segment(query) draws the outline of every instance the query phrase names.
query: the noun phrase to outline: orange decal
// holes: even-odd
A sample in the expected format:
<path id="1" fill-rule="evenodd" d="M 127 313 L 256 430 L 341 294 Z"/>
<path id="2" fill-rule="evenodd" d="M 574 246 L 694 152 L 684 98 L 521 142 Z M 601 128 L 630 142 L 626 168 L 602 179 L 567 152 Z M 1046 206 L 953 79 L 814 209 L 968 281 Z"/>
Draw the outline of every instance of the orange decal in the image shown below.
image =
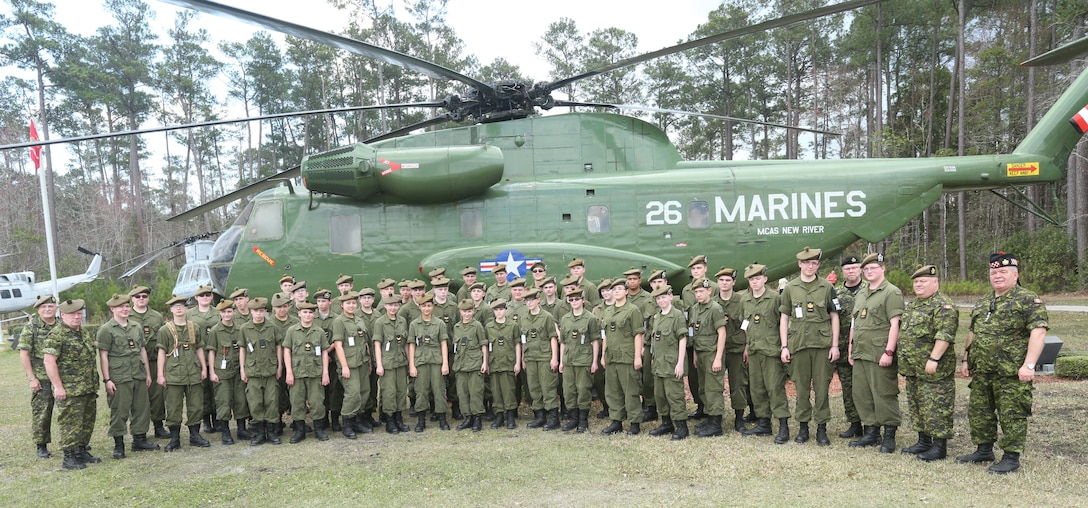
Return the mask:
<path id="1" fill-rule="evenodd" d="M 1011 163 L 1007 164 L 1007 177 L 1015 177 L 1038 176 L 1040 173 L 1040 164 L 1037 162 L 1030 162 L 1028 163 Z"/>
<path id="2" fill-rule="evenodd" d="M 266 262 L 271 266 L 275 266 L 275 261 L 272 259 L 258 247 L 254 245 L 253 251 Z"/>

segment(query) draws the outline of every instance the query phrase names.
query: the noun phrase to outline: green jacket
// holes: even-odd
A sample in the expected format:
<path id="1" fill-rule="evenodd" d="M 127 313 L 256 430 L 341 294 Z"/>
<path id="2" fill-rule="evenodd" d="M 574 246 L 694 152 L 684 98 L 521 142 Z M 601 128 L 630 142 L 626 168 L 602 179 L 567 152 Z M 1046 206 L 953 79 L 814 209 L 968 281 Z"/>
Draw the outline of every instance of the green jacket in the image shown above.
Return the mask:
<path id="1" fill-rule="evenodd" d="M 107 352 L 110 379 L 117 383 L 133 380 L 146 381 L 145 369 L 141 354 L 144 350 L 144 340 L 142 328 L 138 323 L 130 321 L 124 328 L 112 318 L 98 329 L 96 340 L 98 350 Z"/>
<path id="2" fill-rule="evenodd" d="M 487 337 L 483 325 L 473 319 L 467 324 L 459 321 L 454 326 L 454 331 L 452 337 L 453 347 L 455 354 L 452 369 L 457 372 L 478 372 L 483 365 L 483 348 L 488 345 Z"/>
<path id="3" fill-rule="evenodd" d="M 692 335 L 691 344 L 695 351 L 712 352 L 716 351 L 718 338 L 717 328 L 726 326 L 725 314 L 721 307 L 712 299 L 705 304 L 695 303 L 688 309 L 688 324 Z"/>
<path id="4" fill-rule="evenodd" d="M 43 354 L 56 356 L 58 374 L 68 397 L 97 394 L 99 382 L 96 365 L 96 350 L 93 342 L 85 331 L 72 329 L 66 325 L 58 317 L 57 322 L 43 342 L 41 350 Z"/>
<path id="5" fill-rule="evenodd" d="M 137 323 L 140 326 L 144 336 L 145 346 L 148 356 L 149 362 L 156 362 L 158 349 L 157 346 L 157 332 L 165 323 L 165 319 L 161 313 L 149 307 L 146 312 L 142 314 L 139 313 L 133 308 L 130 313 L 128 321 Z M 152 375 L 156 375 L 153 371 Z"/>
<path id="6" fill-rule="evenodd" d="M 521 331 L 521 340 L 523 351 L 523 360 L 528 361 L 550 361 L 552 357 L 551 339 L 557 339 L 556 322 L 552 315 L 543 309 L 534 316 L 527 309 L 521 316 L 519 327 Z"/>
<path id="7" fill-rule="evenodd" d="M 605 335 L 605 359 L 608 364 L 633 364 L 635 355 L 635 336 L 645 332 L 642 311 L 633 304 L 626 303 L 620 307 L 612 306 L 605 309 L 601 322 Z"/>
<path id="8" fill-rule="evenodd" d="M 411 322 L 408 329 L 409 336 L 416 346 L 414 362 L 416 366 L 432 364 L 441 365 L 443 361 L 443 357 L 441 348 L 442 342 L 449 343 L 449 336 L 445 323 L 433 316 L 430 321 L 424 321 L 421 316 Z"/>
<path id="9" fill-rule="evenodd" d="M 500 324 L 493 319 L 484 326 L 489 343 L 489 369 L 491 373 L 510 372 L 514 370 L 516 359 L 516 349 L 520 344 L 520 330 L 517 324 L 508 319 Z"/>
<path id="10" fill-rule="evenodd" d="M 799 277 L 790 281 L 782 292 L 779 307 L 779 313 L 787 315 L 789 319 L 788 323 L 787 342 L 791 352 L 796 352 L 811 348 L 831 348 L 833 341 L 831 326 L 831 312 L 839 313 L 839 307 L 834 303 L 838 300 L 834 288 L 827 280 L 817 277 L 813 282 L 803 282 Z"/>
<path id="11" fill-rule="evenodd" d="M 384 313 L 374 318 L 371 324 L 372 339 L 376 346 L 381 349 L 382 363 L 382 369 L 393 369 L 408 366 L 408 360 L 405 351 L 408 339 L 407 323 L 401 317 L 391 321 Z"/>
<path id="12" fill-rule="evenodd" d="M 243 343 L 246 350 L 246 371 L 247 377 L 275 377 L 279 361 L 276 347 L 282 345 L 283 337 L 279 329 L 267 320 L 257 325 L 251 321 L 243 324 L 239 327 Z"/>
<path id="13" fill-rule="evenodd" d="M 327 354 L 330 344 L 323 330 L 315 323 L 309 327 L 304 327 L 300 322 L 288 328 L 284 338 L 283 347 L 291 353 L 291 366 L 293 375 L 296 379 L 303 378 L 321 378 L 323 373 L 322 355 Z"/>
<path id="14" fill-rule="evenodd" d="M 648 337 L 652 355 L 652 374 L 657 377 L 671 378 L 675 377 L 674 371 L 679 358 L 679 345 L 681 340 L 687 338 L 687 323 L 681 311 L 674 307 L 667 313 L 658 313 L 653 320 L 653 327 Z"/>
<path id="15" fill-rule="evenodd" d="M 866 285 L 859 291 L 855 301 L 853 323 L 853 359 L 877 362 L 887 349 L 892 319 L 899 316 L 904 312 L 905 306 L 901 290 L 885 279 L 876 289 L 871 289 Z"/>
<path id="16" fill-rule="evenodd" d="M 908 304 L 902 316 L 897 350 L 899 374 L 905 376 L 917 376 L 929 381 L 937 381 L 953 377 L 956 369 L 956 360 L 953 345 L 958 326 L 959 313 L 953 301 L 938 291 L 928 299 L 917 299 Z M 933 375 L 926 374 L 925 366 L 931 354 L 936 341 L 948 342 L 949 346 L 938 363 L 937 372 Z"/>
<path id="17" fill-rule="evenodd" d="M 572 367 L 588 367 L 592 365 L 593 359 L 593 342 L 600 340 L 600 326 L 597 318 L 587 310 L 583 309 L 582 315 L 576 316 L 571 311 L 561 318 L 559 323 L 560 331 L 559 339 L 565 347 L 562 363 Z"/>
<path id="18" fill-rule="evenodd" d="M 768 289 L 758 298 L 754 297 L 750 291 L 745 292 L 742 301 L 743 318 L 742 325 L 747 322 L 746 336 L 748 341 L 749 355 L 758 354 L 778 358 L 781 354 L 781 343 L 779 329 L 780 315 L 779 310 L 779 299 L 780 295 L 776 292 Z"/>
<path id="19" fill-rule="evenodd" d="M 202 371 L 198 356 L 201 352 L 203 340 L 196 327 L 191 321 L 187 320 L 186 324 L 180 326 L 174 325 L 172 321 L 168 322 L 161 327 L 157 335 L 157 346 L 159 350 L 165 351 L 165 364 L 160 366 L 163 370 L 168 385 L 189 385 L 200 384 Z"/>
<path id="20" fill-rule="evenodd" d="M 1035 293 L 1020 286 L 1016 286 L 1002 297 L 996 297 L 992 293 L 980 299 L 971 312 L 970 329 L 974 334 L 967 357 L 969 369 L 975 374 L 985 374 L 1003 376 L 1016 376 L 1020 367 L 1024 363 L 1031 330 L 1038 328 L 1049 329 L 1047 310 L 1042 301 Z"/>
<path id="21" fill-rule="evenodd" d="M 345 360 L 350 369 L 360 368 L 370 363 L 371 359 L 369 350 L 371 339 L 367 320 L 359 316 L 349 317 L 345 314 L 341 314 L 332 322 L 332 343 L 339 342 L 344 352 Z"/>
<path id="22" fill-rule="evenodd" d="M 221 379 L 232 379 L 240 375 L 240 359 L 239 355 L 243 342 L 239 322 L 232 321 L 232 325 L 228 327 L 221 322 L 215 324 L 209 333 L 208 341 L 204 344 L 207 351 L 215 350 L 215 361 L 211 368 L 215 369 L 216 375 Z"/>
<path id="23" fill-rule="evenodd" d="M 713 299 L 722 309 L 724 314 L 726 330 L 726 342 L 725 351 L 729 353 L 743 353 L 747 343 L 745 332 L 741 330 L 741 325 L 743 320 L 742 315 L 741 293 L 735 291 L 728 301 L 721 299 L 719 291 L 714 293 Z"/>

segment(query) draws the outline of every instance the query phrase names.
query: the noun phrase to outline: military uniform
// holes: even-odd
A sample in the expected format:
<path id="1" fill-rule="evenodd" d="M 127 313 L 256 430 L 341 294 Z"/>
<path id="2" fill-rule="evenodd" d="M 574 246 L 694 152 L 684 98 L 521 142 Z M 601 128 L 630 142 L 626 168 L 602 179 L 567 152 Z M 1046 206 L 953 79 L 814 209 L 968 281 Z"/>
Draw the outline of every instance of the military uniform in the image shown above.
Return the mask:
<path id="1" fill-rule="evenodd" d="M 447 326 L 439 319 L 433 316 L 430 320 L 425 320 L 420 316 L 410 323 L 408 329 L 409 340 L 415 345 L 413 361 L 417 371 L 415 386 L 416 396 L 415 409 L 418 414 L 425 414 L 430 406 L 429 399 L 433 396 L 435 414 L 444 415 L 449 409 L 445 393 L 446 382 L 442 370 L 443 364 L 449 360 L 447 350 L 449 339 Z"/>
<path id="2" fill-rule="evenodd" d="M 232 326 L 227 326 L 221 322 L 214 324 L 209 333 L 208 342 L 204 344 L 206 350 L 215 352 L 214 364 L 210 366 L 218 378 L 218 382 L 214 384 L 216 418 L 223 426 L 232 419 L 241 420 L 250 418 L 250 410 L 247 402 L 246 387 L 240 378 L 240 351 L 244 344 L 241 332 L 241 323 L 232 320 Z M 244 431 L 244 421 L 240 427 Z"/>
<path id="3" fill-rule="evenodd" d="M 724 360 L 724 352 L 718 350 L 718 329 L 726 326 L 725 314 L 719 305 L 712 299 L 704 304 L 696 303 L 688 310 L 688 325 L 690 329 L 692 346 L 696 356 L 697 367 L 696 371 L 700 378 L 698 384 L 701 391 L 700 397 L 703 402 L 706 414 L 717 418 L 724 414 L 724 371 L 713 372 L 713 364 L 716 358 Z"/>
<path id="4" fill-rule="evenodd" d="M 166 383 L 165 396 L 166 424 L 171 427 L 182 425 L 182 411 L 186 409 L 186 424 L 191 428 L 199 424 L 203 414 L 204 402 L 204 391 L 201 385 L 203 370 L 202 362 L 198 359 L 198 355 L 202 355 L 202 343 L 201 335 L 192 321 L 187 320 L 186 325 L 176 325 L 171 321 L 162 326 L 157 335 L 157 348 L 166 355 L 160 363 L 160 369 L 164 374 Z"/>
<path id="5" fill-rule="evenodd" d="M 488 344 L 485 328 L 478 322 L 472 319 L 468 324 L 458 321 L 454 326 L 452 337 L 454 357 L 453 364 L 453 370 L 456 374 L 456 389 L 458 393 L 458 399 L 466 416 L 470 415 L 478 417 L 484 414 L 484 397 L 485 374 L 481 371 L 484 364 L 484 350 Z"/>
<path id="6" fill-rule="evenodd" d="M 791 416 L 785 391 L 786 375 L 785 367 L 781 359 L 779 294 L 773 290 L 768 289 L 759 297 L 753 296 L 750 291 L 745 293 L 742 298 L 742 326 L 747 323 L 745 332 L 748 343 L 750 388 L 756 416 L 761 420 L 773 418 L 780 420 Z"/>
<path id="7" fill-rule="evenodd" d="M 282 347 L 283 336 L 279 329 L 267 320 L 261 323 L 247 322 L 240 326 L 241 339 L 245 350 L 244 370 L 246 379 L 246 395 L 248 408 L 254 421 L 269 424 L 277 424 L 280 417 L 279 390 L 277 378 L 282 377 Z"/>
<path id="8" fill-rule="evenodd" d="M 290 369 L 294 383 L 290 388 L 291 414 L 296 424 L 305 420 L 308 408 L 316 426 L 321 426 L 326 414 L 323 380 L 328 374 L 328 356 L 329 340 L 322 329 L 315 323 L 308 327 L 303 326 L 301 322 L 288 328 L 284 338 L 283 349 L 291 354 L 289 363 L 285 353 L 285 363 Z"/>
<path id="9" fill-rule="evenodd" d="M 63 388 L 65 395 L 64 400 L 56 400 L 57 416 L 60 444 L 66 453 L 84 450 L 89 442 L 95 425 L 98 390 L 98 377 L 95 365 L 96 352 L 94 343 L 85 331 L 74 329 L 66 325 L 58 317 L 58 322 L 40 345 L 43 356 L 53 356 L 56 362 L 59 386 L 54 382 L 54 391 Z"/>
<path id="10" fill-rule="evenodd" d="M 790 375 L 797 389 L 796 419 L 803 424 L 815 419 L 817 424 L 826 424 L 830 419 L 829 391 L 833 368 L 829 360 L 829 351 L 833 344 L 831 315 L 839 311 L 833 286 L 824 279 L 818 277 L 809 283 L 797 278 L 789 282 L 781 295 L 779 313 L 788 317 L 787 345 L 790 353 Z M 810 389 L 815 401 L 809 398 Z"/>
<path id="11" fill-rule="evenodd" d="M 47 323 L 39 316 L 34 314 L 28 324 L 24 326 L 20 334 L 18 345 L 19 350 L 28 352 L 34 377 L 38 380 L 40 387 L 39 391 L 32 391 L 31 398 L 31 429 L 33 442 L 40 447 L 52 442 L 51 437 L 51 424 L 55 402 L 53 396 L 53 387 L 45 371 L 43 347 L 44 342 L 54 327 L 61 323 L 58 316 L 52 325 Z"/>
<path id="12" fill-rule="evenodd" d="M 609 408 L 609 418 L 614 422 L 626 422 L 630 424 L 640 424 L 642 416 L 640 395 L 642 391 L 642 373 L 634 369 L 634 356 L 642 352 L 636 350 L 636 336 L 645 334 L 643 312 L 636 306 L 626 302 L 623 306 L 612 306 L 605 309 L 601 322 L 604 335 L 603 355 L 606 361 L 606 398 Z"/>
<path id="13" fill-rule="evenodd" d="M 110 411 L 109 436 L 114 437 L 122 436 L 129 431 L 135 436 L 147 434 L 150 418 L 147 379 L 148 371 L 143 359 L 144 353 L 144 338 L 141 325 L 128 320 L 126 326 L 122 326 L 112 318 L 98 329 L 96 340 L 98 350 L 107 353 L 109 371 L 108 376 L 116 387 L 115 394 L 106 396 Z"/>
<path id="14" fill-rule="evenodd" d="M 485 329 L 489 343 L 489 369 L 491 381 L 491 391 L 494 398 L 493 405 L 496 410 L 513 411 L 517 410 L 517 404 L 514 391 L 515 387 L 515 377 L 514 373 L 521 333 L 519 327 L 511 319 L 506 319 L 503 323 L 499 323 L 493 319 L 485 325 Z"/>
<path id="15" fill-rule="evenodd" d="M 731 408 L 741 416 L 743 412 L 749 405 L 749 392 L 748 367 L 744 360 L 744 352 L 747 342 L 745 331 L 741 330 L 742 314 L 741 294 L 734 292 L 728 300 L 724 300 L 720 297 L 720 293 L 715 293 L 714 300 L 722 308 L 724 316 L 726 329 L 726 342 L 724 356 L 724 366 L 727 372 Z"/>
<path id="16" fill-rule="evenodd" d="M 648 338 L 649 348 L 652 355 L 652 364 L 651 369 L 655 378 L 655 395 L 657 406 L 662 417 L 668 417 L 675 423 L 687 421 L 687 408 L 686 408 L 683 377 L 678 379 L 675 374 L 675 369 L 680 357 L 680 345 L 687 337 L 687 324 L 683 313 L 674 307 L 667 313 L 657 313 L 652 320 L 653 326 Z"/>
<path id="17" fill-rule="evenodd" d="M 365 319 L 357 315 L 349 317 L 347 314 L 343 314 L 332 323 L 332 342 L 343 354 L 343 359 L 350 373 L 350 377 L 343 377 L 344 365 L 339 366 L 343 397 L 342 413 L 346 421 L 345 426 L 357 416 L 361 416 L 365 405 L 370 396 L 370 387 L 369 377 L 371 369 L 370 343 L 371 339 L 370 326 Z"/>
<path id="18" fill-rule="evenodd" d="M 287 329 L 299 323 L 299 318 L 288 313 L 287 318 L 282 320 L 276 317 L 273 312 L 269 312 L 266 322 L 274 327 L 278 330 L 280 337 L 285 337 Z M 279 405 L 278 411 L 280 415 L 286 412 L 290 411 L 290 401 L 289 388 L 286 383 L 286 374 L 278 379 L 277 384 L 279 388 L 279 396 L 277 397 Z"/>
<path id="19" fill-rule="evenodd" d="M 588 411 L 591 406 L 593 377 L 591 366 L 597 362 L 594 356 L 594 342 L 600 341 L 600 326 L 598 320 L 591 312 L 584 310 L 580 315 L 576 316 L 570 311 L 559 320 L 560 333 L 559 339 L 563 346 L 563 385 L 564 397 L 570 408 Z"/>
<path id="20" fill-rule="evenodd" d="M 484 300 L 489 303 L 497 300 L 501 298 L 510 302 L 511 296 L 510 284 L 508 283 L 501 286 L 497 285 L 493 285 L 487 288 Z"/>
<path id="21" fill-rule="evenodd" d="M 850 363 L 849 352 L 849 336 L 853 311 L 857 291 L 861 288 L 861 284 L 851 288 L 842 284 L 835 286 L 836 296 L 839 304 L 840 312 L 839 358 L 834 364 L 834 370 L 839 380 L 841 386 L 845 416 L 848 422 L 859 425 L 861 420 L 854 403 L 852 391 L 853 367 Z"/>
<path id="22" fill-rule="evenodd" d="M 162 313 L 148 307 L 144 313 L 140 313 L 133 307 L 129 316 L 129 321 L 139 325 L 144 337 L 144 348 L 147 354 L 149 371 L 153 377 L 157 375 L 158 358 L 157 335 L 158 330 L 166 323 Z M 148 390 L 150 419 L 158 427 L 165 418 L 164 388 L 153 380 Z"/>
<path id="23" fill-rule="evenodd" d="M 558 362 L 558 340 L 556 329 L 556 321 L 552 315 L 543 310 L 534 315 L 527 310 L 521 314 L 519 324 L 528 389 L 532 400 L 532 410 L 537 411 L 541 410 L 548 411 L 558 408 L 558 375 L 551 367 L 550 363 L 553 358 Z"/>
<path id="24" fill-rule="evenodd" d="M 220 321 L 219 314 L 213 306 L 208 311 L 200 311 L 198 307 L 189 308 L 186 314 L 186 318 L 195 324 L 198 337 L 202 345 L 208 343 L 208 336 L 212 327 Z M 209 421 L 214 418 L 216 413 L 215 406 L 215 397 L 213 384 L 208 376 L 202 383 L 204 391 L 203 399 L 203 416 Z M 212 429 L 205 429 L 206 432 Z"/>
<path id="25" fill-rule="evenodd" d="M 863 425 L 899 427 L 901 420 L 898 399 L 898 370 L 893 354 L 890 367 L 882 367 L 877 363 L 887 350 L 892 318 L 901 316 L 904 310 L 904 300 L 899 288 L 884 280 L 875 289 L 864 285 L 856 297 L 853 318 L 852 356 L 854 363 L 853 396 Z"/>
<path id="26" fill-rule="evenodd" d="M 928 298 L 915 300 L 908 304 L 902 316 L 898 344 L 898 373 L 905 377 L 908 405 L 914 430 L 934 438 L 951 439 L 953 430 L 953 413 L 955 402 L 955 387 L 954 376 L 957 363 L 953 346 L 958 324 L 959 313 L 953 301 L 938 291 Z M 945 341 L 949 346 L 937 363 L 937 372 L 931 375 L 926 373 L 925 366 L 931 355 L 935 341 Z"/>
<path id="27" fill-rule="evenodd" d="M 407 368 L 408 364 L 407 350 L 408 340 L 407 323 L 399 318 L 391 320 L 385 312 L 372 321 L 372 338 L 376 352 L 374 362 L 376 371 L 379 364 L 383 370 L 379 380 L 379 388 L 381 404 L 381 411 L 391 419 L 395 413 L 408 410 L 407 388 L 408 378 Z"/>

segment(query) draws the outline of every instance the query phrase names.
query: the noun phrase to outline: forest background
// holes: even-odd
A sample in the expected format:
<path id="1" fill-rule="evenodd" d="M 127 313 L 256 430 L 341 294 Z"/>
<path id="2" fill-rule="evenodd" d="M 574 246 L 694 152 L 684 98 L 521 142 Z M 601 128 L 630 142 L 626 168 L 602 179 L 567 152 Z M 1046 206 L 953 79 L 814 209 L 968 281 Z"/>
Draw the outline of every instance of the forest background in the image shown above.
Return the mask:
<path id="1" fill-rule="evenodd" d="M 842 136 L 807 135 L 717 119 L 642 113 L 669 134 L 685 159 L 932 157 L 1010 152 L 1085 65 L 1083 60 L 1039 69 L 1019 67 L 1018 62 L 1085 35 L 1088 0 L 886 0 L 878 5 L 716 44 L 575 83 L 564 90 L 571 99 L 693 111 L 824 129 Z M 102 6 L 114 19 L 91 35 L 73 34 L 55 20 L 55 5 L 32 0 L 4 0 L 6 12 L 0 15 L 0 69 L 20 69 L 0 79 L 0 145 L 27 141 L 28 117 L 37 117 L 39 133 L 55 138 L 237 117 L 360 105 L 432 100 L 456 91 L 454 85 L 309 41 L 259 32 L 245 42 L 214 41 L 193 12 L 181 11 L 164 38 L 152 31 L 152 6 L 140 0 L 105 0 Z M 164 219 L 295 164 L 307 155 L 368 138 L 430 116 L 426 110 L 385 110 L 377 112 L 306 116 L 170 132 L 170 144 L 138 135 L 69 144 L 64 157 L 49 157 L 57 148 L 42 153 L 56 216 L 59 273 L 81 273 L 89 259 L 75 252 L 77 244 L 104 254 L 110 267 L 194 234 L 229 226 L 241 204 L 228 205 L 182 225 Z M 1018 198 L 1014 189 L 949 194 L 880 244 L 852 246 L 847 252 L 883 251 L 899 275 L 922 263 L 936 263 L 964 292 L 985 287 L 985 253 L 1003 248 L 1021 255 L 1028 286 L 1047 292 L 1085 290 L 1088 264 L 1088 144 L 1082 142 L 1072 156 L 1066 181 L 1023 189 L 1026 196 L 1050 212 L 1053 224 L 1001 198 Z M 431 61 L 487 82 L 513 78 L 539 81 L 566 77 L 638 54 L 638 35 L 621 26 L 584 32 L 571 19 L 558 16 L 523 58 L 547 61 L 547 76 L 524 76 L 518 64 L 501 58 L 485 63 L 465 50 L 456 28 L 448 24 L 446 0 L 331 0 L 349 27 L 338 33 Z M 35 270 L 43 281 L 48 268 L 37 178 L 25 149 L 0 151 L 0 255 L 0 272 Z M 824 0 L 725 0 L 691 31 L 689 40 L 832 3 Z M 156 301 L 166 299 L 180 260 L 165 259 L 135 277 L 156 287 Z M 116 281 L 119 269 L 81 290 L 94 302 L 135 281 Z M 214 80 L 228 83 L 224 92 L 209 86 Z"/>

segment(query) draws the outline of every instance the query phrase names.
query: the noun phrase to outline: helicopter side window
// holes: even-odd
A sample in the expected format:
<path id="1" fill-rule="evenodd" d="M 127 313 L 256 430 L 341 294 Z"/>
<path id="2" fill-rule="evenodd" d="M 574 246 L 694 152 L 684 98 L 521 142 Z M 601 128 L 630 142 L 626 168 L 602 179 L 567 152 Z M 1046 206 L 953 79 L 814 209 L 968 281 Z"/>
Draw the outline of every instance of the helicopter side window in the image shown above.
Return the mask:
<path id="1" fill-rule="evenodd" d="M 281 239 L 283 235 L 282 201 L 269 201 L 260 203 L 254 207 L 251 219 L 247 225 L 247 239 L 252 241 Z"/>
<path id="2" fill-rule="evenodd" d="M 22 289 L 14 288 L 13 287 L 12 292 L 14 297 L 16 298 L 20 298 L 22 297 L 21 290 Z"/>
<path id="3" fill-rule="evenodd" d="M 0 290 L 0 298 L 7 299 L 7 298 L 11 298 L 11 293 L 7 290 Z"/>
<path id="4" fill-rule="evenodd" d="M 483 235 L 483 213 L 479 210 L 468 210 L 461 213 L 461 233 L 463 238 L 468 239 L 480 239 Z"/>
<path id="5" fill-rule="evenodd" d="M 606 233 L 610 230 L 609 211 L 607 206 L 603 205 L 590 205 L 587 210 L 587 222 L 589 233 Z"/>
<path id="6" fill-rule="evenodd" d="M 356 253 L 361 251 L 361 220 L 359 215 L 332 215 L 329 220 L 329 244 L 330 252 L 336 254 L 343 254 Z"/>
<path id="7" fill-rule="evenodd" d="M 710 224 L 709 211 L 709 203 L 706 201 L 690 201 L 688 208 L 688 226 L 692 228 L 699 229 L 708 228 Z"/>

